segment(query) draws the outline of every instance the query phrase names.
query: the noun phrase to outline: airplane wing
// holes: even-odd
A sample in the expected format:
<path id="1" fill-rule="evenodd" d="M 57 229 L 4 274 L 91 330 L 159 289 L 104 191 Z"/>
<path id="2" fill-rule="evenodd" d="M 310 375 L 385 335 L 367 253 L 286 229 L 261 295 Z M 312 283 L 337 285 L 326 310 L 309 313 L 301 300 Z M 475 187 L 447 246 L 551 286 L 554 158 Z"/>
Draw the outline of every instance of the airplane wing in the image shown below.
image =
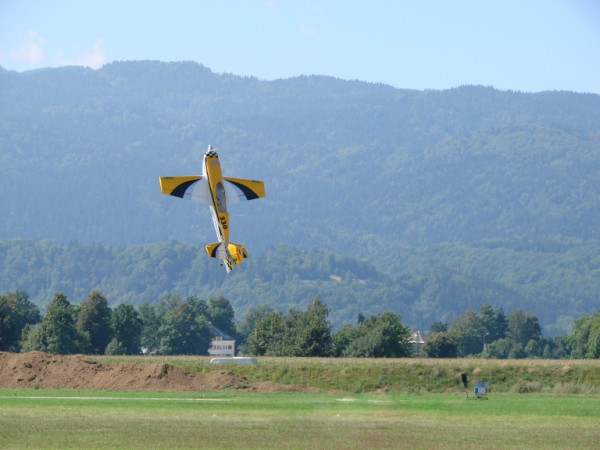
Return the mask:
<path id="1" fill-rule="evenodd" d="M 159 177 L 159 181 L 161 190 L 164 194 L 171 195 L 180 198 L 187 199 L 202 203 L 211 205 L 212 201 L 208 184 L 206 178 L 198 175 L 192 175 L 190 176 L 171 176 L 173 177 L 163 176 Z"/>
<path id="2" fill-rule="evenodd" d="M 266 195 L 264 183 L 263 181 L 229 177 L 224 177 L 227 202 L 234 203 L 244 200 L 250 200 L 263 197 Z"/>

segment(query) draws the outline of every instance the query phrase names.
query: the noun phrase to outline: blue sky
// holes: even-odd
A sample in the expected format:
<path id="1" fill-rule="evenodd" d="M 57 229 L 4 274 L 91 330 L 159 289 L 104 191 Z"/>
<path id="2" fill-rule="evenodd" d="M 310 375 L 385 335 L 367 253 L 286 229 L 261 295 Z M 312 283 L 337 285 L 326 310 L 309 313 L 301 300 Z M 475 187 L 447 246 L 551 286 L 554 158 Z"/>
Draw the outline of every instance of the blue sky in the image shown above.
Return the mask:
<path id="1" fill-rule="evenodd" d="M 218 73 L 225 72 L 268 80 L 314 74 L 389 84 L 399 88 L 424 89 L 444 89 L 467 84 L 477 84 L 521 91 L 565 90 L 600 93 L 600 1 L 594 0 L 414 0 L 364 1 L 342 0 L 144 0 L 0 0 L 0 65 L 6 69 L 19 71 L 67 65 L 85 65 L 96 69 L 109 62 L 127 60 L 196 61 Z"/>

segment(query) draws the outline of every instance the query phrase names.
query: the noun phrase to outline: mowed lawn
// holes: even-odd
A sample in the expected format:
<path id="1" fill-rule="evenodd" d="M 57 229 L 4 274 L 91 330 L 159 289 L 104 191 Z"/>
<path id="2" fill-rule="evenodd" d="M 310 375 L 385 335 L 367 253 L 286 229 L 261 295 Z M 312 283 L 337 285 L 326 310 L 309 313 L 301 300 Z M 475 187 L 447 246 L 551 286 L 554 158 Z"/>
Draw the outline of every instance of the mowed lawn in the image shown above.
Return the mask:
<path id="1" fill-rule="evenodd" d="M 72 391 L 63 389 L 47 390 L 17 390 L 1 389 L 0 394 L 0 448 L 339 448 L 598 448 L 600 441 L 600 396 L 529 394 L 497 394 L 481 400 L 467 399 L 464 394 L 399 394 L 361 395 L 322 393 L 247 393 L 234 391 L 209 393 Z"/>

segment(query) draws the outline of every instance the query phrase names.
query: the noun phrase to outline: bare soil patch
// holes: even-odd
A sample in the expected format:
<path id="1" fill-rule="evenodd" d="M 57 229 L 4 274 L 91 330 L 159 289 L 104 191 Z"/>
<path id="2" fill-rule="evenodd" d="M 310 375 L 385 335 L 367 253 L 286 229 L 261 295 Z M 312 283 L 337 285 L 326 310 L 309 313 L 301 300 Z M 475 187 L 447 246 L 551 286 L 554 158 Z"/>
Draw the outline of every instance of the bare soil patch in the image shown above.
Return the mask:
<path id="1" fill-rule="evenodd" d="M 189 372 L 169 364 L 159 363 L 118 363 L 104 364 L 96 361 L 85 355 L 63 355 L 38 352 L 18 353 L 0 352 L 0 388 L 58 388 L 110 390 L 200 391 L 226 389 L 242 389 L 246 391 L 292 391 L 311 390 L 307 387 L 286 385 L 270 382 L 251 382 L 245 376 L 226 370 L 217 370 L 205 373 Z"/>

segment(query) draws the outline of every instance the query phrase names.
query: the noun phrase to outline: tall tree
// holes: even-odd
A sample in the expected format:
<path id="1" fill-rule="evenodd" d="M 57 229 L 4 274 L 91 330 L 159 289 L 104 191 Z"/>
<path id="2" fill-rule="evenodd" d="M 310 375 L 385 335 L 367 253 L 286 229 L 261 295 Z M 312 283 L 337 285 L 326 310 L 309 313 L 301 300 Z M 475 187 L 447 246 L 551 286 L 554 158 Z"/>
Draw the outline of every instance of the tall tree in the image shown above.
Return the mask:
<path id="1" fill-rule="evenodd" d="M 156 315 L 160 321 L 166 313 L 175 309 L 185 301 L 179 294 L 172 294 L 166 293 L 161 296 L 159 300 L 158 304 L 155 309 Z"/>
<path id="2" fill-rule="evenodd" d="M 480 318 L 474 310 L 467 310 L 452 321 L 448 331 L 457 344 L 458 356 L 462 357 L 481 353 L 483 349 L 483 343 L 487 332 Z"/>
<path id="3" fill-rule="evenodd" d="M 158 334 L 160 323 L 155 307 L 147 302 L 143 302 L 138 308 L 139 316 L 142 322 L 141 337 L 141 346 L 142 352 L 152 354 L 157 353 L 159 346 L 159 334 Z"/>
<path id="4" fill-rule="evenodd" d="M 357 338 L 357 327 L 356 327 L 349 323 L 346 323 L 338 330 L 333 334 L 332 338 L 334 350 L 334 356 L 339 357 L 345 356 L 347 352 L 347 348 L 353 340 Z M 358 322 L 359 324 L 366 320 L 363 315 L 362 319 Z"/>
<path id="5" fill-rule="evenodd" d="M 591 325 L 589 331 L 589 336 L 587 342 L 585 346 L 586 350 L 586 356 L 589 358 L 593 358 L 597 359 L 600 358 L 600 310 L 591 317 Z"/>
<path id="6" fill-rule="evenodd" d="M 442 333 L 447 331 L 448 329 L 448 324 L 440 321 L 435 321 L 431 324 L 430 329 L 429 329 L 431 333 Z"/>
<path id="7" fill-rule="evenodd" d="M 293 321 L 288 328 L 289 336 L 287 340 L 290 344 L 293 356 L 330 356 L 333 352 L 333 343 L 331 335 L 331 324 L 327 319 L 329 311 L 326 305 L 321 300 L 317 295 L 311 302 L 306 311 L 296 314 Z"/>
<path id="8" fill-rule="evenodd" d="M 284 355 L 284 343 L 286 331 L 286 321 L 280 311 L 274 311 L 266 316 L 262 317 L 256 321 L 254 328 L 248 338 L 248 350 L 250 354 L 259 356 L 266 355 L 279 356 Z"/>
<path id="9" fill-rule="evenodd" d="M 72 306 L 65 295 L 61 293 L 56 293 L 53 299 L 49 304 L 43 319 L 40 325 L 31 329 L 22 345 L 22 350 L 26 351 L 37 350 L 51 353 L 70 354 L 82 352 L 86 348 L 89 343 L 89 336 L 85 333 L 79 332 L 73 319 L 72 310 Z"/>
<path id="10" fill-rule="evenodd" d="M 481 317 L 482 323 L 486 330 L 487 335 L 484 342 L 489 343 L 505 337 L 508 328 L 508 324 L 506 316 L 501 308 L 494 309 L 488 304 L 481 305 Z"/>
<path id="11" fill-rule="evenodd" d="M 202 316 L 208 319 L 211 317 L 208 310 L 208 305 L 206 301 L 197 297 L 198 296 L 191 296 L 187 297 L 185 301 L 190 305 L 194 312 L 195 316 Z"/>
<path id="12" fill-rule="evenodd" d="M 390 312 L 385 312 L 379 315 L 372 316 L 361 323 L 357 327 L 355 337 L 348 345 L 343 356 L 362 357 L 404 357 L 411 356 L 413 350 L 412 345 L 408 342 L 411 332 L 409 328 L 402 324 L 401 317 L 397 314 Z"/>
<path id="13" fill-rule="evenodd" d="M 234 310 L 229 300 L 222 296 L 210 298 L 208 302 L 208 313 L 210 322 L 216 327 L 233 337 L 236 332 L 234 320 L 235 315 Z"/>
<path id="14" fill-rule="evenodd" d="M 446 332 L 432 332 L 424 345 L 423 349 L 426 355 L 431 358 L 455 358 L 457 355 L 457 346 L 452 336 Z"/>
<path id="15" fill-rule="evenodd" d="M 177 354 L 204 355 L 208 354 L 208 350 L 212 340 L 213 332 L 211 325 L 205 317 L 196 315 L 193 309 L 188 303 L 184 302 L 178 306 L 175 310 L 168 311 L 164 316 L 158 331 L 160 341 L 159 346 L 159 353 L 172 355 Z"/>
<path id="16" fill-rule="evenodd" d="M 41 319 L 40 312 L 36 305 L 29 301 L 28 293 L 17 290 L 0 296 L 0 351 L 13 351 L 18 352 L 20 347 L 20 341 L 22 332 L 26 325 L 39 323 Z"/>
<path id="17" fill-rule="evenodd" d="M 257 321 L 273 312 L 273 309 L 269 306 L 265 304 L 262 304 L 257 306 L 250 308 L 242 321 L 237 327 L 237 336 L 239 340 L 237 344 L 238 349 L 242 352 L 248 351 L 247 343 L 249 336 L 255 327 Z"/>
<path id="18" fill-rule="evenodd" d="M 108 345 L 106 349 L 106 354 L 139 354 L 141 351 L 141 345 L 142 321 L 138 313 L 132 305 L 128 304 L 119 304 L 113 311 L 111 317 L 111 324 L 114 337 Z"/>
<path id="19" fill-rule="evenodd" d="M 539 341 L 542 337 L 542 331 L 537 317 L 535 314 L 528 312 L 524 312 L 520 309 L 516 309 L 508 318 L 508 329 L 507 333 L 513 342 L 520 344 L 524 347 L 528 344 L 530 340 Z"/>
<path id="20" fill-rule="evenodd" d="M 596 358 L 600 357 L 600 310 L 591 316 L 584 315 L 574 321 L 573 330 L 567 339 L 570 350 L 570 356 L 573 358 Z"/>
<path id="21" fill-rule="evenodd" d="M 99 290 L 92 290 L 89 294 L 86 300 L 82 301 L 80 305 L 77 321 L 77 327 L 79 330 L 87 333 L 89 337 L 89 346 L 86 352 L 94 354 L 104 354 L 106 347 L 112 338 L 111 315 L 111 310 L 106 299 Z"/>

